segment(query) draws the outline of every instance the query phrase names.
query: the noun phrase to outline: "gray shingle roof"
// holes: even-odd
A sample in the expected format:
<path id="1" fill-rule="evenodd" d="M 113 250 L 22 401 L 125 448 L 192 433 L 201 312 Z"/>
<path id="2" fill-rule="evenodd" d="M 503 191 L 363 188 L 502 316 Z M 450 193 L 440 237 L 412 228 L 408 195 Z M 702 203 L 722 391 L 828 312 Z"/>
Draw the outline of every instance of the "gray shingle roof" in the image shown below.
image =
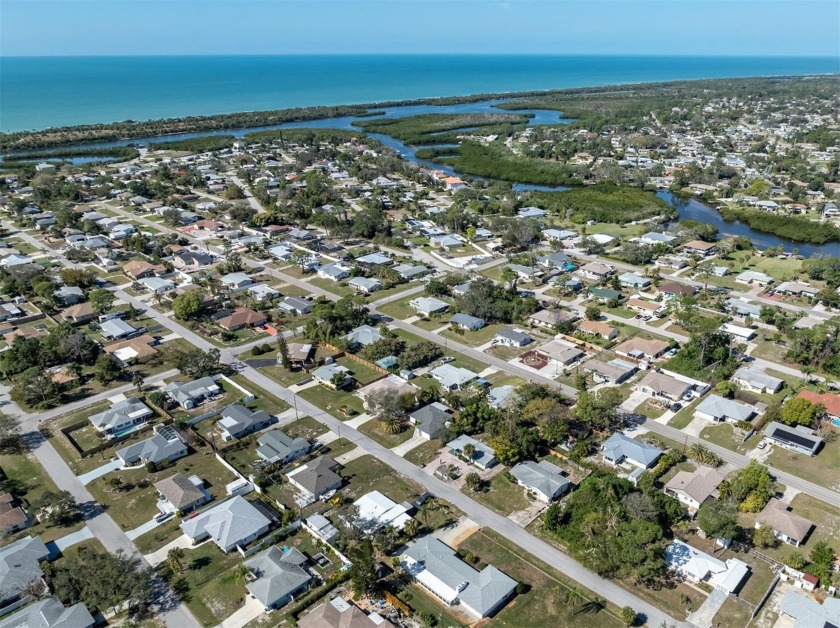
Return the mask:
<path id="1" fill-rule="evenodd" d="M 158 463 L 167 460 L 173 460 L 185 456 L 187 452 L 187 447 L 172 427 L 162 429 L 149 438 L 129 445 L 116 452 L 117 457 L 129 464 L 140 461 Z"/>
<path id="2" fill-rule="evenodd" d="M 555 465 L 547 461 L 536 462 L 532 461 L 526 461 L 516 464 L 509 472 L 526 487 L 535 490 L 551 499 L 563 493 L 568 490 L 570 482 L 564 475 L 561 469 Z"/>
<path id="3" fill-rule="evenodd" d="M 602 447 L 603 453 L 612 460 L 618 461 L 625 458 L 647 467 L 654 463 L 663 452 L 659 449 L 643 442 L 632 439 L 621 433 L 615 433 L 603 443 Z"/>
<path id="4" fill-rule="evenodd" d="M 258 439 L 259 446 L 256 452 L 267 461 L 284 460 L 291 456 L 301 455 L 309 449 L 310 445 L 309 441 L 303 438 L 292 438 L 280 430 L 273 430 L 261 435 Z"/>
<path id="5" fill-rule="evenodd" d="M 756 413 L 755 409 L 748 405 L 713 394 L 708 396 L 697 406 L 695 410 L 702 413 L 707 414 L 719 420 L 746 421 L 753 417 Z"/>
<path id="6" fill-rule="evenodd" d="M 84 604 L 79 603 L 67 608 L 54 596 L 36 602 L 9 616 L 0 619 L 0 628 L 92 628 L 95 624 L 94 619 Z"/>
<path id="7" fill-rule="evenodd" d="M 51 554 L 39 537 L 27 536 L 4 547 L 0 548 L 0 601 L 4 601 L 16 596 L 32 582 L 44 576 L 39 564 Z"/>
<path id="8" fill-rule="evenodd" d="M 425 405 L 409 415 L 411 420 L 415 423 L 416 428 L 421 432 L 428 435 L 432 438 L 436 436 L 438 432 L 444 428 L 446 422 L 452 420 L 452 415 L 451 410 L 442 404 L 437 402 Z"/>
<path id="9" fill-rule="evenodd" d="M 272 546 L 268 549 L 255 555 L 244 563 L 257 577 L 246 585 L 247 590 L 266 606 L 272 606 L 295 592 L 309 583 L 312 578 L 300 565 L 305 563 L 306 559 L 299 551 L 293 548 L 285 553 L 276 546 Z"/>
<path id="10" fill-rule="evenodd" d="M 203 537 L 206 533 L 221 547 L 227 549 L 252 536 L 268 529 L 270 523 L 269 519 L 252 504 L 239 495 L 231 499 L 206 510 L 194 517 L 183 522 L 180 527 L 188 536 L 194 539 Z"/>

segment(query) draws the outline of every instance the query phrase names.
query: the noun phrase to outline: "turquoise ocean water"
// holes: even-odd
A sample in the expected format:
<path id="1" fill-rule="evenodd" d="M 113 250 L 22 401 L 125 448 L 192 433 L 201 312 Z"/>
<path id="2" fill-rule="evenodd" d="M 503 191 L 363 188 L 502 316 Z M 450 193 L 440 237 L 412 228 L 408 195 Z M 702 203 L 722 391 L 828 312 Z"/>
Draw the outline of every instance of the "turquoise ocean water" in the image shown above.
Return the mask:
<path id="1" fill-rule="evenodd" d="M 7 132 L 77 124 L 275 109 L 300 106 L 362 103 L 429 97 L 701 78 L 840 73 L 840 58 L 577 56 L 524 56 L 400 55 L 390 56 L 354 55 L 330 56 L 120 57 L 7 57 L 0 59 L 0 131 Z"/>

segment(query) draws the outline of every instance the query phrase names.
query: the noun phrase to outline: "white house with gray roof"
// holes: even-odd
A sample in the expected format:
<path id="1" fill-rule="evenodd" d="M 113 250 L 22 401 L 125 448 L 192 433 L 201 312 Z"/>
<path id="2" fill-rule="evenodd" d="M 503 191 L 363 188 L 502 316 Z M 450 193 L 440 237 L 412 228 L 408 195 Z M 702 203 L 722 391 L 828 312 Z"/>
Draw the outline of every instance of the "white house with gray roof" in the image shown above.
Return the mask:
<path id="1" fill-rule="evenodd" d="M 0 619 L 0 628 L 92 628 L 96 622 L 83 602 L 66 608 L 57 597 L 52 596 L 31 604 L 16 612 Z"/>
<path id="2" fill-rule="evenodd" d="M 603 456 L 606 461 L 616 465 L 626 462 L 643 469 L 652 467 L 662 454 L 661 450 L 649 444 L 631 438 L 621 433 L 615 433 L 603 443 L 601 448 Z"/>
<path id="3" fill-rule="evenodd" d="M 289 436 L 281 430 L 271 430 L 259 436 L 256 452 L 259 458 L 269 463 L 286 463 L 296 459 L 308 453 L 311 447 L 310 442 L 304 438 L 299 437 L 293 438 Z"/>
<path id="4" fill-rule="evenodd" d="M 473 465 L 481 469 L 487 469 L 496 465 L 497 461 L 494 450 L 484 443 L 468 435 L 461 435 L 448 443 L 447 447 L 453 455 L 467 457 L 464 451 L 466 446 L 471 445 L 474 450 L 470 460 Z"/>
<path id="5" fill-rule="evenodd" d="M 539 462 L 529 461 L 520 462 L 510 469 L 510 473 L 517 481 L 519 485 L 532 492 L 543 502 L 550 502 L 559 497 L 569 490 L 571 483 L 560 468 L 549 462 L 544 460 Z"/>
<path id="6" fill-rule="evenodd" d="M 501 344 L 501 345 L 513 348 L 519 348 L 527 345 L 533 342 L 533 338 L 528 334 L 520 330 L 517 330 L 509 327 L 505 327 L 498 331 L 492 342 L 494 344 Z"/>
<path id="7" fill-rule="evenodd" d="M 122 461 L 125 466 L 149 463 L 159 464 L 165 462 L 170 462 L 185 457 L 188 453 L 188 448 L 176 430 L 171 426 L 158 425 L 155 430 L 155 434 L 151 437 L 131 444 L 117 451 L 116 456 Z"/>
<path id="8" fill-rule="evenodd" d="M 192 409 L 198 406 L 201 402 L 214 397 L 223 393 L 222 388 L 218 385 L 213 377 L 205 377 L 193 381 L 182 383 L 174 382 L 165 387 L 164 390 L 170 397 L 175 402 L 185 409 Z"/>
<path id="9" fill-rule="evenodd" d="M 447 390 L 457 390 L 462 388 L 477 378 L 477 374 L 465 368 L 453 366 L 452 364 L 444 364 L 429 371 L 429 374 L 435 379 Z"/>
<path id="10" fill-rule="evenodd" d="M 381 331 L 377 328 L 369 325 L 361 325 L 344 336 L 350 347 L 356 347 L 360 346 L 364 347 L 374 343 L 382 339 Z"/>
<path id="11" fill-rule="evenodd" d="M 400 558 L 400 562 L 404 569 L 415 581 L 449 606 L 456 604 L 471 615 L 478 619 L 490 616 L 497 612 L 514 593 L 517 582 L 492 565 L 488 565 L 480 572 L 461 560 L 453 549 L 431 535 L 426 535 L 411 542 Z"/>
<path id="12" fill-rule="evenodd" d="M 39 537 L 27 536 L 0 548 L 0 608 L 7 605 L 21 597 L 21 593 L 34 581 L 40 581 L 44 575 L 40 565 L 41 561 L 47 560 L 51 553 Z"/>
<path id="13" fill-rule="evenodd" d="M 415 434 L 422 437 L 427 440 L 433 440 L 446 426 L 447 422 L 452 421 L 452 411 L 446 406 L 438 402 L 433 402 L 422 407 L 409 414 L 409 420 L 415 427 Z"/>
<path id="14" fill-rule="evenodd" d="M 731 423 L 736 424 L 742 421 L 749 421 L 757 415 L 757 410 L 752 406 L 745 403 L 733 400 L 727 399 L 718 395 L 712 394 L 701 401 L 695 408 L 695 416 L 708 420 L 716 422 L 726 421 Z"/>
<path id="15" fill-rule="evenodd" d="M 271 425 L 276 419 L 263 410 L 252 411 L 245 407 L 238 404 L 234 404 L 225 408 L 221 413 L 221 418 L 216 425 L 223 440 L 228 441 L 241 438 Z"/>
<path id="16" fill-rule="evenodd" d="M 212 507 L 181 523 L 180 527 L 184 532 L 194 543 L 198 543 L 210 537 L 226 554 L 238 545 L 243 546 L 260 537 L 270 529 L 271 520 L 250 502 L 240 496 L 236 496 L 231 499 Z"/>
<path id="17" fill-rule="evenodd" d="M 309 559 L 295 548 L 287 548 L 285 551 L 276 546 L 271 547 L 255 555 L 244 563 L 252 577 L 246 582 L 246 588 L 251 595 L 263 604 L 266 610 L 277 609 L 291 602 L 295 595 L 307 589 L 313 577 L 303 568 Z"/>
<path id="18" fill-rule="evenodd" d="M 485 326 L 485 320 L 465 313 L 455 313 L 450 319 L 449 324 L 455 326 L 460 327 L 461 329 L 473 331 L 479 330 Z"/>
<path id="19" fill-rule="evenodd" d="M 444 312 L 450 307 L 448 303 L 439 299 L 432 297 L 419 297 L 410 301 L 409 305 L 413 308 L 420 314 L 427 315 Z"/>
<path id="20" fill-rule="evenodd" d="M 115 340 L 125 338 L 139 332 L 133 326 L 121 319 L 110 319 L 101 324 L 100 329 L 101 336 L 106 339 Z"/>
<path id="21" fill-rule="evenodd" d="M 138 398 L 127 398 L 112 405 L 110 409 L 90 416 L 89 419 L 93 426 L 100 432 L 111 438 L 137 428 L 146 423 L 148 419 L 154 415 L 153 411 L 149 408 Z"/>
<path id="22" fill-rule="evenodd" d="M 378 279 L 363 277 L 353 277 L 347 284 L 358 292 L 369 294 L 381 289 L 383 285 Z"/>
<path id="23" fill-rule="evenodd" d="M 828 597 L 821 603 L 795 590 L 789 590 L 782 599 L 779 605 L 783 625 L 793 628 L 836 628 L 840 619 L 840 598 Z"/>
<path id="24" fill-rule="evenodd" d="M 760 368 L 752 366 L 745 366 L 738 369 L 732 377 L 732 381 L 742 388 L 755 393 L 777 393 L 784 385 L 784 380 L 770 375 Z"/>

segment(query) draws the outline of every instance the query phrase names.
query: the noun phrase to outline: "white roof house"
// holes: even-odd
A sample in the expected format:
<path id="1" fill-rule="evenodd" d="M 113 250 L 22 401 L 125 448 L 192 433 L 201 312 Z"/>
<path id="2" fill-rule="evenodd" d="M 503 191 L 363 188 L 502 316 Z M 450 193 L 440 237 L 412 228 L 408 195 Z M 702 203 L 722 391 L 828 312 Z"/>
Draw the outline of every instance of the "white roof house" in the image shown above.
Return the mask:
<path id="1" fill-rule="evenodd" d="M 520 462 L 510 469 L 510 473 L 517 481 L 519 485 L 535 493 L 541 501 L 550 502 L 569 490 L 571 483 L 560 468 L 549 462 L 545 460 L 539 462 L 529 461 Z"/>
<path id="2" fill-rule="evenodd" d="M 250 502 L 240 496 L 236 496 L 231 499 L 210 508 L 183 522 L 180 526 L 184 533 L 196 543 L 209 537 L 225 552 L 232 550 L 238 545 L 242 546 L 254 540 L 269 530 L 271 523 L 270 519 L 259 510 Z"/>
<path id="3" fill-rule="evenodd" d="M 429 374 L 448 390 L 457 390 L 462 388 L 479 376 L 475 373 L 462 367 L 456 367 L 450 364 L 444 364 L 431 370 Z"/>
<path id="4" fill-rule="evenodd" d="M 128 398 L 113 404 L 110 409 L 90 416 L 89 420 L 97 430 L 109 436 L 119 435 L 120 433 L 145 423 L 154 413 L 139 398 Z"/>
<path id="5" fill-rule="evenodd" d="M 403 567 L 417 582 L 449 606 L 459 601 L 460 607 L 478 619 L 492 615 L 503 606 L 515 590 L 517 582 L 490 564 L 480 572 L 460 560 L 455 551 L 432 535 L 426 535 L 412 542 L 400 558 Z"/>
<path id="6" fill-rule="evenodd" d="M 418 313 L 427 315 L 446 311 L 449 307 L 449 304 L 442 300 L 431 297 L 419 297 L 410 301 L 409 305 L 415 309 Z"/>
<path id="7" fill-rule="evenodd" d="M 357 517 L 353 523 L 358 528 L 370 534 L 386 526 L 390 526 L 400 531 L 411 518 L 407 513 L 410 507 L 405 504 L 398 504 L 378 491 L 372 491 L 362 496 L 354 503 L 357 513 Z"/>
<path id="8" fill-rule="evenodd" d="M 784 384 L 784 380 L 770 375 L 759 367 L 749 366 L 738 368 L 731 380 L 741 387 L 754 392 L 761 393 L 767 392 L 774 393 L 778 392 Z"/>
<path id="9" fill-rule="evenodd" d="M 737 423 L 741 421 L 749 421 L 757 414 L 757 410 L 749 404 L 728 399 L 712 394 L 701 401 L 695 408 L 695 414 L 700 417 L 716 422 L 727 421 L 731 423 Z"/>
<path id="10" fill-rule="evenodd" d="M 694 583 L 706 582 L 715 588 L 728 594 L 735 592 L 749 572 L 749 567 L 739 559 L 731 558 L 724 562 L 690 546 L 680 540 L 674 540 L 666 549 L 666 565 L 672 570 Z"/>

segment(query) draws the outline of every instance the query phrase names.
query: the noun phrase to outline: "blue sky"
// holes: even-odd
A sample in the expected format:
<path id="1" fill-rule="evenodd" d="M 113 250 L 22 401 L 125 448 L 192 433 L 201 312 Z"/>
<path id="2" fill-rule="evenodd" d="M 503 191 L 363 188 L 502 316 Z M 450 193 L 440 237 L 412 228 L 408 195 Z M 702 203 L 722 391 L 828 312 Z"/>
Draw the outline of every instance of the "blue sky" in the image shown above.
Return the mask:
<path id="1" fill-rule="evenodd" d="M 539 0 L 219 0 L 1 0 L 0 5 L 0 52 L 3 56 L 40 55 L 296 54 L 335 53 L 462 53 L 726 55 L 840 56 L 840 0 Z"/>

